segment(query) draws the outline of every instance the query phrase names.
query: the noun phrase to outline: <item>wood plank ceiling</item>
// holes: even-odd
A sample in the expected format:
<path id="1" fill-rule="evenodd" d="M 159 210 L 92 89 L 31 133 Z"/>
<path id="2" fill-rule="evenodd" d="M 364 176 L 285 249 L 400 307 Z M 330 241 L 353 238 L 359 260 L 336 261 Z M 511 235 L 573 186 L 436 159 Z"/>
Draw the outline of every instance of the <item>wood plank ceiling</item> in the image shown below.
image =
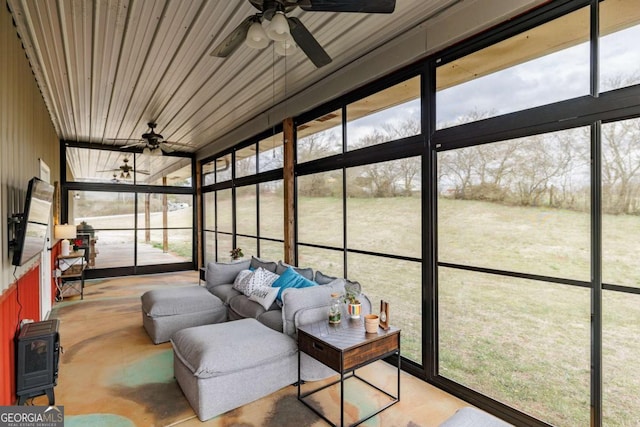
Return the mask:
<path id="1" fill-rule="evenodd" d="M 301 91 L 362 56 L 423 22 L 457 1 L 453 0 L 398 0 L 394 14 L 376 14 L 305 12 L 297 8 L 288 15 L 300 18 L 334 60 L 318 70 L 300 50 L 286 58 L 275 55 L 271 47 L 258 51 L 242 46 L 231 56 L 225 59 L 209 56 L 212 49 L 243 20 L 257 11 L 248 1 L 189 0 L 8 0 L 8 4 L 58 135 L 63 140 L 97 143 L 113 146 L 127 144 L 114 138 L 137 139 L 148 130 L 147 123 L 155 120 L 158 124 L 157 130 L 167 140 L 185 144 L 182 151 L 195 152 L 291 95 Z"/>

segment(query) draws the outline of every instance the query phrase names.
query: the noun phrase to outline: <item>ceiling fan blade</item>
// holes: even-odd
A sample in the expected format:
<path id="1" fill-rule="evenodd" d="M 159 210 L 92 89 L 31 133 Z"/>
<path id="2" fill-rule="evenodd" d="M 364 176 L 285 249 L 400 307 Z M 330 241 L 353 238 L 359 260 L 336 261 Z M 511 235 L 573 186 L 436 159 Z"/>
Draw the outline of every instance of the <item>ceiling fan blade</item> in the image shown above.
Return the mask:
<path id="1" fill-rule="evenodd" d="M 121 149 L 125 149 L 135 147 L 140 145 L 144 143 L 145 142 L 139 141 L 138 142 L 130 144 L 125 145 L 119 148 Z"/>
<path id="2" fill-rule="evenodd" d="M 108 170 L 98 170 L 95 172 L 111 172 L 109 173 L 115 172 L 119 172 L 122 170 L 120 169 L 110 169 Z"/>
<path id="3" fill-rule="evenodd" d="M 300 0 L 298 4 L 303 10 L 308 11 L 339 12 L 381 13 L 392 13 L 395 8 L 395 0 Z"/>
<path id="4" fill-rule="evenodd" d="M 163 151 L 167 153 L 170 153 L 176 151 L 167 143 L 160 143 L 160 144 L 159 148 Z"/>
<path id="5" fill-rule="evenodd" d="M 131 169 L 128 171 L 132 172 L 145 175 L 150 175 L 150 172 L 145 170 L 137 170 Z"/>
<path id="6" fill-rule="evenodd" d="M 246 38 L 247 33 L 254 20 L 254 15 L 247 18 L 230 33 L 211 53 L 210 55 L 224 58 L 230 55 L 243 43 Z"/>
<path id="7" fill-rule="evenodd" d="M 290 24 L 290 31 L 291 35 L 297 44 L 305 53 L 318 69 L 319 68 L 330 63 L 332 59 L 298 18 L 294 17 L 290 17 L 288 20 Z"/>

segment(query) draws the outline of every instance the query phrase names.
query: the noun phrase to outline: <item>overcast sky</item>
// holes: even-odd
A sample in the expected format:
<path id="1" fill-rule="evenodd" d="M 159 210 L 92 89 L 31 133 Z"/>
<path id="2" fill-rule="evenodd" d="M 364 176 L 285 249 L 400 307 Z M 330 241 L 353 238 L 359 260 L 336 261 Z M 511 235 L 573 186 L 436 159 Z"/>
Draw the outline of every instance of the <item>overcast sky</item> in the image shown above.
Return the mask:
<path id="1" fill-rule="evenodd" d="M 589 94 L 589 43 L 583 43 L 462 84 L 437 93 L 437 122 L 453 123 L 475 111 L 485 113 L 503 114 Z M 640 83 L 640 25 L 602 37 L 600 45 L 601 53 L 600 67 L 601 73 L 601 90 L 608 90 L 606 83 L 611 77 L 636 75 L 638 79 L 634 83 Z M 370 133 L 382 123 L 397 123 L 411 118 L 420 119 L 420 103 L 416 100 L 362 118 L 350 123 L 348 129 L 349 138 L 359 138 Z"/>

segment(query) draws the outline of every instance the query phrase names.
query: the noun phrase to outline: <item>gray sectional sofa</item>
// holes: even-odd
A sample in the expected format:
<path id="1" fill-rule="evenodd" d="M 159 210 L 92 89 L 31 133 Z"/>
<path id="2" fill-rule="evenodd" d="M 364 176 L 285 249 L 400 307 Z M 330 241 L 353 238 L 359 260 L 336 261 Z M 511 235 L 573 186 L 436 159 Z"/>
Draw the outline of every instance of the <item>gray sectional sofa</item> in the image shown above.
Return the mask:
<path id="1" fill-rule="evenodd" d="M 298 326 L 326 319 L 332 292 L 344 293 L 346 279 L 330 277 L 309 268 L 292 267 L 280 262 L 270 262 L 253 258 L 231 263 L 209 263 L 206 272 L 206 287 L 177 288 L 170 290 L 151 291 L 142 296 L 143 325 L 155 343 L 170 336 L 174 355 L 174 376 L 197 415 L 203 421 L 260 398 L 298 381 L 298 355 L 296 331 Z M 265 301 L 257 302 L 232 286 L 238 275 L 248 269 L 263 269 L 281 276 L 290 275 L 293 268 L 297 274 L 315 282 L 315 286 L 300 288 L 288 288 L 281 291 L 281 302 L 274 302 L 264 308 Z M 302 352 L 300 360 L 300 374 L 303 381 L 313 381 L 326 378 L 336 373 Z M 371 303 L 365 295 L 361 295 L 362 315 L 371 312 Z"/>

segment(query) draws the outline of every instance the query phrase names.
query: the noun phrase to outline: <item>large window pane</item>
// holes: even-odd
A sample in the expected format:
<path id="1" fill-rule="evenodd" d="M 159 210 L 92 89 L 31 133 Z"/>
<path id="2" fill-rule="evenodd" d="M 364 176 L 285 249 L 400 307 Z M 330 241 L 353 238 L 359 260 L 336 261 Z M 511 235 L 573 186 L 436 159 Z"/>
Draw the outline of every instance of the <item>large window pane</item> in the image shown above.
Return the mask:
<path id="1" fill-rule="evenodd" d="M 257 238 L 241 237 L 236 237 L 236 247 L 241 248 L 245 259 L 247 258 L 251 258 L 251 256 L 258 256 L 257 243 Z M 230 257 L 230 253 L 226 255 Z"/>
<path id="2" fill-rule="evenodd" d="M 422 252 L 420 179 L 421 161 L 419 157 L 379 163 L 347 169 L 346 173 L 347 185 L 347 248 L 373 252 L 384 253 L 420 258 Z"/>
<path id="3" fill-rule="evenodd" d="M 421 131 L 420 77 L 416 77 L 391 87 L 348 105 L 347 110 L 347 150 L 352 150 L 414 135 L 418 135 Z"/>
<path id="4" fill-rule="evenodd" d="M 235 151 L 235 177 L 237 178 L 251 175 L 255 175 L 257 170 L 256 165 L 256 143 L 249 146 Z"/>
<path id="5" fill-rule="evenodd" d="M 260 219 L 260 237 L 265 237 L 275 239 L 284 239 L 284 224 L 283 213 L 284 207 L 283 184 L 283 180 L 278 180 L 259 184 L 259 203 L 260 207 L 259 211 Z"/>
<path id="6" fill-rule="evenodd" d="M 231 179 L 231 173 L 232 169 L 231 164 L 231 154 L 227 154 L 216 159 L 215 164 L 215 182 L 218 183 L 227 181 Z"/>
<path id="7" fill-rule="evenodd" d="M 336 111 L 326 114 L 312 121 L 302 124 L 297 127 L 297 162 L 301 163 L 333 155 L 342 153 L 342 114 L 340 109 Z"/>
<path id="8" fill-rule="evenodd" d="M 205 267 L 208 263 L 216 261 L 216 251 L 215 232 L 205 231 L 204 234 L 204 240 L 203 244 L 204 250 L 204 256 L 203 258 Z"/>
<path id="9" fill-rule="evenodd" d="M 203 225 L 204 229 L 203 244 L 203 249 L 204 253 L 203 255 L 204 265 L 206 265 L 210 262 L 214 262 L 216 257 L 215 240 L 215 192 L 209 192 L 207 193 L 203 193 L 202 197 L 203 201 Z"/>
<path id="10" fill-rule="evenodd" d="M 174 157 L 167 155 L 155 156 L 136 154 L 136 167 L 135 180 L 136 184 L 167 186 L 192 187 L 192 163 L 190 158 L 178 157 Z"/>
<path id="11" fill-rule="evenodd" d="M 336 277 L 344 277 L 344 258 L 343 251 L 339 250 L 330 250 L 298 245 L 297 249 L 298 253 L 298 264 L 302 267 L 310 266 L 316 271 L 320 271 L 326 275 Z"/>
<path id="12" fill-rule="evenodd" d="M 590 141 L 588 128 L 580 128 L 438 153 L 438 261 L 574 279 L 590 280 L 590 203 L 589 153 Z"/>
<path id="13" fill-rule="evenodd" d="M 640 425 L 640 366 L 638 362 L 640 349 L 640 295 L 608 291 L 603 291 L 603 425 L 610 426 L 635 426 Z"/>
<path id="14" fill-rule="evenodd" d="M 232 190 L 230 189 L 217 191 L 217 201 L 216 210 L 218 231 L 221 231 L 229 233 L 233 233 L 233 222 L 232 199 Z"/>
<path id="15" fill-rule="evenodd" d="M 253 236 L 257 236 L 257 211 L 256 188 L 255 184 L 243 187 L 236 188 L 236 232 L 240 234 Z"/>
<path id="16" fill-rule="evenodd" d="M 298 193 L 298 241 L 305 243 L 310 243 L 343 248 L 343 208 L 342 185 L 342 170 L 334 171 L 298 177 L 297 185 Z"/>
<path id="17" fill-rule="evenodd" d="M 530 108 L 589 94 L 590 88 L 589 8 L 589 6 L 461 58 L 438 67 L 436 71 L 436 116 L 437 128 L 443 128 Z"/>
<path id="18" fill-rule="evenodd" d="M 204 213 L 203 218 L 203 226 L 205 230 L 215 230 L 215 211 L 216 207 L 215 202 L 215 192 L 210 192 L 206 193 L 203 193 L 202 197 L 203 201 L 203 209 Z"/>
<path id="19" fill-rule="evenodd" d="M 488 396 L 503 402 L 553 425 L 573 427 L 589 425 L 590 405 L 590 289 L 451 269 L 438 267 L 439 374 Z"/>
<path id="20" fill-rule="evenodd" d="M 378 313 L 381 298 L 390 303 L 390 324 L 402 329 L 402 356 L 421 364 L 422 360 L 421 342 L 422 338 L 422 310 L 421 306 L 422 296 L 422 286 L 421 263 L 402 261 L 388 258 L 348 253 L 347 262 L 348 279 L 360 282 L 362 288 L 362 292 L 368 296 L 372 303 L 374 312 Z"/>
<path id="21" fill-rule="evenodd" d="M 96 242 L 95 247 L 96 251 L 95 264 L 94 268 L 113 268 L 134 266 L 134 251 L 135 231 L 131 229 L 110 230 L 100 229 L 95 232 Z"/>
<path id="22" fill-rule="evenodd" d="M 263 259 L 270 260 L 282 260 L 284 257 L 284 243 L 271 241 L 270 240 L 260 239 L 260 250 L 259 257 Z"/>
<path id="23" fill-rule="evenodd" d="M 84 191 L 73 191 L 69 198 L 69 223 L 77 225 L 92 231 L 95 241 L 94 250 L 95 248 L 94 268 L 122 267 L 134 265 L 134 245 L 135 235 L 134 231 L 135 223 L 135 193 L 96 192 Z"/>
<path id="24" fill-rule="evenodd" d="M 602 207 L 603 211 L 602 226 L 602 237 L 603 279 L 605 283 L 629 286 L 640 287 L 640 274 L 638 274 L 638 259 L 637 255 L 640 251 L 640 119 L 632 119 L 602 125 Z"/>
<path id="25" fill-rule="evenodd" d="M 138 255 L 137 259 L 138 265 L 163 264 L 192 261 L 192 247 L 193 219 L 192 196 L 179 194 L 139 194 L 138 199 Z"/>
<path id="26" fill-rule="evenodd" d="M 167 264 L 185 262 L 190 262 L 192 259 L 192 229 L 139 229 L 137 243 L 137 265 L 148 265 Z"/>
<path id="27" fill-rule="evenodd" d="M 259 172 L 263 172 L 281 168 L 283 167 L 284 158 L 283 145 L 283 133 L 281 132 L 272 136 L 259 141 L 258 145 L 259 147 L 259 155 L 258 159 L 259 165 Z"/>
<path id="28" fill-rule="evenodd" d="M 637 0 L 618 0 L 600 2 L 600 40 L 599 44 L 600 58 L 600 91 L 607 91 L 640 83 L 640 46 L 637 42 L 640 38 L 640 6 Z"/>
<path id="29" fill-rule="evenodd" d="M 232 259 L 230 253 L 233 248 L 233 239 L 231 234 L 217 233 L 217 256 L 216 260 L 219 262 L 228 262 Z"/>

